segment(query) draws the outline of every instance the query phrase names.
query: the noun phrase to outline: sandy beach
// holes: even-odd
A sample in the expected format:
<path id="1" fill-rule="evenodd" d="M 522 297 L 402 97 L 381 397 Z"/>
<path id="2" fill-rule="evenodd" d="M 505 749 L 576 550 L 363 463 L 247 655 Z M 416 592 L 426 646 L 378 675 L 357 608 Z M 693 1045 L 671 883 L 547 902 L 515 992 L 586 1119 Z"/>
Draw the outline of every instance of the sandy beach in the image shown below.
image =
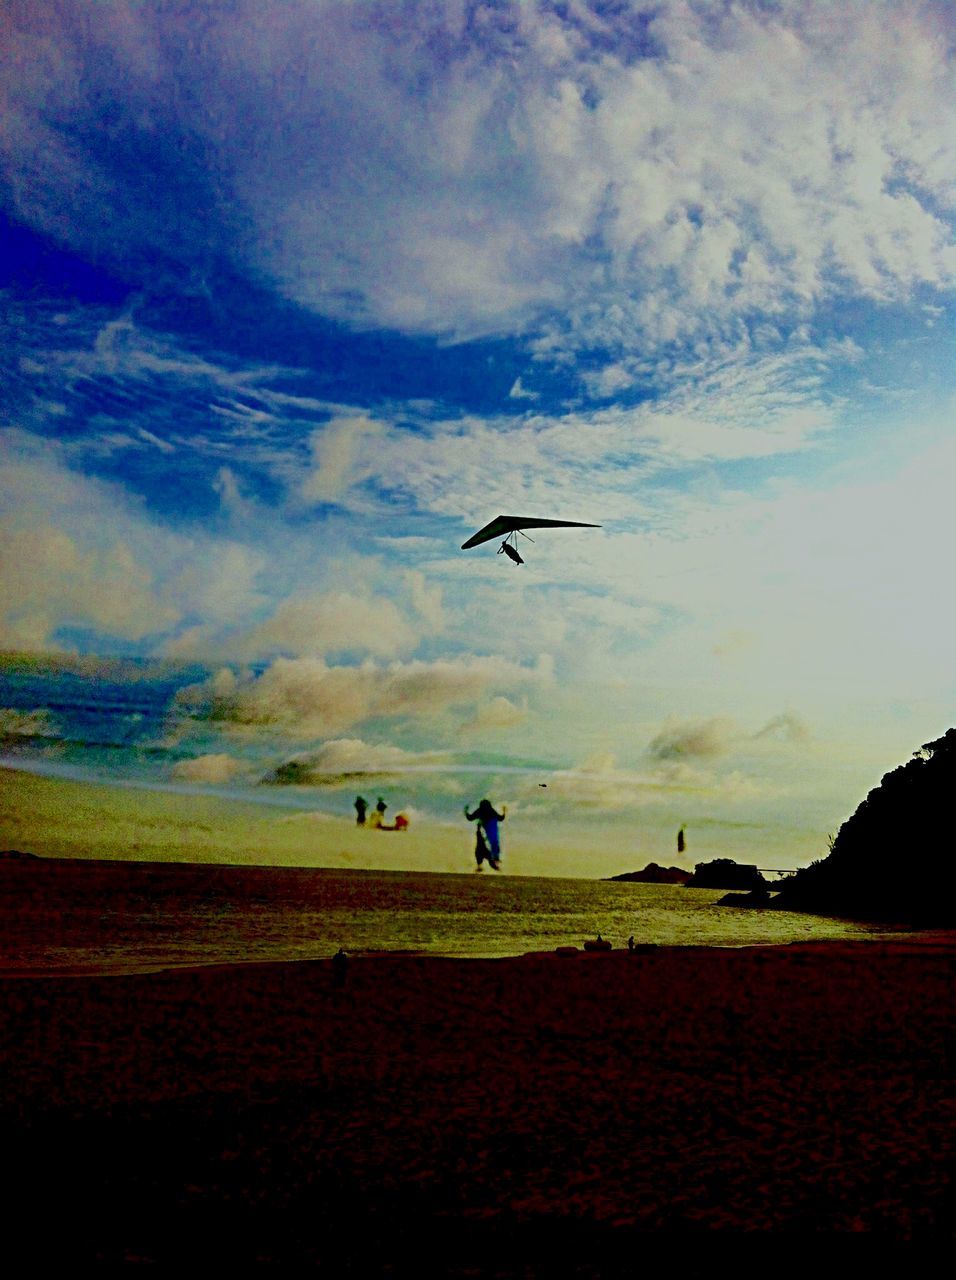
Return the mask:
<path id="1" fill-rule="evenodd" d="M 324 811 L 322 795 L 315 797 L 315 808 L 293 808 L 193 790 L 105 784 L 36 774 L 0 766 L 0 848 L 18 848 L 51 857 L 129 861 L 180 861 L 211 864 L 313 866 L 342 869 L 369 868 L 400 871 L 460 872 L 473 870 L 474 828 L 454 805 L 454 819 L 414 818 L 408 830 L 401 832 L 357 828 L 355 820 Z M 504 844 L 507 874 L 591 877 L 632 869 L 638 855 L 601 852 L 599 834 L 593 835 L 598 847 L 583 859 L 579 839 L 509 818 Z M 402 807 L 396 800 L 393 813 Z"/>
<path id="2" fill-rule="evenodd" d="M 356 1274 L 630 1274 L 643 1269 L 652 1245 L 683 1275 L 708 1273 L 725 1254 L 739 1269 L 797 1275 L 808 1261 L 867 1259 L 871 1272 L 895 1253 L 952 1240 L 954 940 L 940 935 L 922 940 L 738 949 L 662 948 L 626 953 L 461 961 L 396 955 L 353 959 L 341 988 L 328 961 L 181 970 L 134 976 L 6 979 L 0 985 L 5 1153 L 16 1182 L 9 1221 L 35 1261 L 285 1262 L 329 1265 Z M 52 1215 L 47 1232 L 23 1227 L 38 1203 Z"/>

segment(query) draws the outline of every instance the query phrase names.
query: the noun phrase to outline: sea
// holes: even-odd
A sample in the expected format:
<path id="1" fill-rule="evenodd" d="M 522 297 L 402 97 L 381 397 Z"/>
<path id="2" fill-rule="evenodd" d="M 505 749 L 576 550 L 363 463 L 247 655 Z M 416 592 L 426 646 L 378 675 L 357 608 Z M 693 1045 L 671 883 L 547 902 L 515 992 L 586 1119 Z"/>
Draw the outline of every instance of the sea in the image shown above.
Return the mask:
<path id="1" fill-rule="evenodd" d="M 874 940 L 902 932 L 891 927 L 769 909 L 749 909 L 717 905 L 723 891 L 601 880 L 290 868 L 40 859 L 0 864 L 0 971 L 4 974 L 81 974 L 149 972 L 173 967 L 322 959 L 342 948 L 355 957 L 389 952 L 455 957 L 504 957 L 582 945 L 599 934 L 619 950 L 632 935 L 637 945 L 736 947 L 834 940 Z"/>

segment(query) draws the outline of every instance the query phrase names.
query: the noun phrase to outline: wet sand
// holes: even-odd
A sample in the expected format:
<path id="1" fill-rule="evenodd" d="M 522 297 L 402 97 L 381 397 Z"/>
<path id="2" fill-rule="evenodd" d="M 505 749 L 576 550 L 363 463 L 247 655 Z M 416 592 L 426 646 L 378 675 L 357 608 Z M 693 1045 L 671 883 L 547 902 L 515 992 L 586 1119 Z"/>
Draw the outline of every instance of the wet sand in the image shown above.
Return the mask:
<path id="1" fill-rule="evenodd" d="M 253 1260 L 326 1265 L 338 1274 L 620 1275 L 646 1271 L 652 1257 L 684 1277 L 732 1265 L 738 1274 L 802 1275 L 807 1265 L 864 1263 L 877 1274 L 902 1251 L 953 1243 L 954 1029 L 952 934 L 923 939 L 746 949 L 660 948 L 640 952 L 462 961 L 395 955 L 355 958 L 340 989 L 329 961 L 174 970 L 149 975 L 5 979 L 0 984 L 0 1029 L 5 1163 L 17 1176 L 7 1219 L 35 1261 L 146 1261 L 233 1264 Z M 27 1210 L 40 1204 L 49 1215 L 48 1229 L 25 1228 Z"/>

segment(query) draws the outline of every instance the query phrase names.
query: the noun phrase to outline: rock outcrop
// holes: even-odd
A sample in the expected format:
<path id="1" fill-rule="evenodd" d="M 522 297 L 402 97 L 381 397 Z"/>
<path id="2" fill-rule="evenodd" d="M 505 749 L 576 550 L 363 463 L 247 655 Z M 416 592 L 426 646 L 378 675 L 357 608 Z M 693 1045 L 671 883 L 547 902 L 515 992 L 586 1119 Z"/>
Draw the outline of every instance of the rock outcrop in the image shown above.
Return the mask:
<path id="1" fill-rule="evenodd" d="M 687 887 L 747 890 L 767 889 L 767 883 L 756 866 L 749 864 L 738 864 L 733 859 L 719 858 L 709 862 L 696 863 L 694 875 L 687 881 Z"/>
<path id="2" fill-rule="evenodd" d="M 715 905 L 722 906 L 729 906 L 749 908 L 767 908 L 774 900 L 767 888 L 757 888 L 747 893 L 733 892 L 724 895 Z"/>
<path id="3" fill-rule="evenodd" d="M 626 882 L 637 882 L 663 884 L 686 884 L 691 878 L 692 873 L 674 866 L 668 867 L 661 866 L 655 862 L 651 862 L 642 870 L 620 874 L 607 878 L 611 881 Z"/>

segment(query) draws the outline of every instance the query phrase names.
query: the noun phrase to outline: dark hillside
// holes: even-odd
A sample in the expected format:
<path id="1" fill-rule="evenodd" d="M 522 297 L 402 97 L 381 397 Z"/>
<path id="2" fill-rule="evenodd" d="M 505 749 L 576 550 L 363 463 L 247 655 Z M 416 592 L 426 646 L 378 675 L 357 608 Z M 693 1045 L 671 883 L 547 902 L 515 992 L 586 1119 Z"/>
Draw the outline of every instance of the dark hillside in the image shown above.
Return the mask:
<path id="1" fill-rule="evenodd" d="M 936 927 L 956 926 L 956 879 L 954 875 L 956 782 L 956 730 L 950 729 L 941 739 L 924 745 L 912 759 L 884 776 L 879 786 L 870 792 L 850 818 L 843 823 L 827 857 L 798 872 L 787 883 L 775 904 L 781 907 Z"/>

